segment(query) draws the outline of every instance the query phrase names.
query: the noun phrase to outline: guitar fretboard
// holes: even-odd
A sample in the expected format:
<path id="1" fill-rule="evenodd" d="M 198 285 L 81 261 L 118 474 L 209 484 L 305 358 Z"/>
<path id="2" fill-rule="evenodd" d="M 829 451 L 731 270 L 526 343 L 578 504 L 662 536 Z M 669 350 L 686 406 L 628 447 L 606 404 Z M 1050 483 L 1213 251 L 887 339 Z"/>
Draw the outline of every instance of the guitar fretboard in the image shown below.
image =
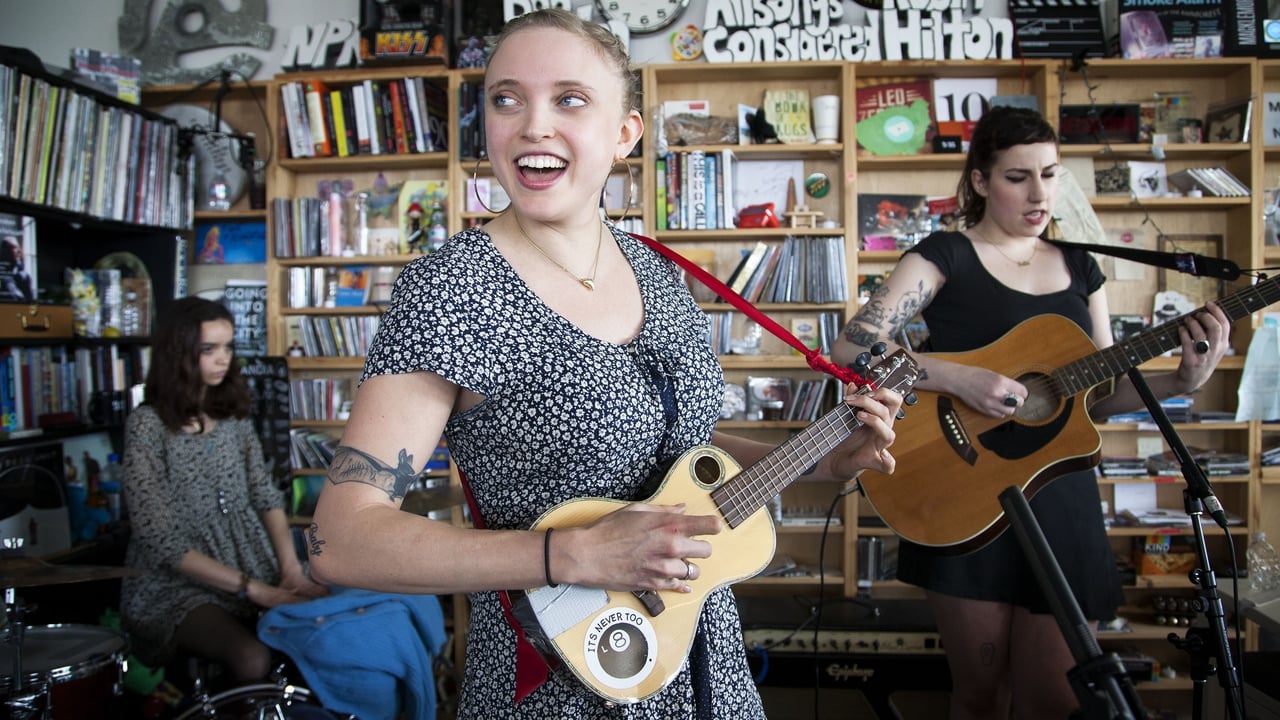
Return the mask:
<path id="1" fill-rule="evenodd" d="M 843 403 L 770 452 L 762 459 L 713 491 L 711 495 L 729 526 L 735 528 L 780 492 L 810 467 L 864 424 L 856 418 L 853 408 Z"/>
<path id="2" fill-rule="evenodd" d="M 1166 352 L 1179 347 L 1181 343 L 1178 329 L 1185 326 L 1188 318 L 1198 312 L 1203 311 L 1203 307 L 1193 312 L 1143 331 L 1132 337 L 1090 355 L 1067 364 L 1052 373 L 1057 392 L 1064 397 L 1080 393 Z M 1280 299 L 1280 277 L 1264 280 L 1223 298 L 1217 302 L 1229 319 L 1233 321 L 1264 308 Z"/>

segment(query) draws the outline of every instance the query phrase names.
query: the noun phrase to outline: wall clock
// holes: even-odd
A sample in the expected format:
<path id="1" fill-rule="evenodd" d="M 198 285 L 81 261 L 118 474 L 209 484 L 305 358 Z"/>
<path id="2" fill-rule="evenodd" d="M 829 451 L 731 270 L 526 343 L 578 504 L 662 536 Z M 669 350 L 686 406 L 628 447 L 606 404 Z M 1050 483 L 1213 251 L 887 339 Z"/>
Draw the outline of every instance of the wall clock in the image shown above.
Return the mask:
<path id="1" fill-rule="evenodd" d="M 621 20 L 632 33 L 642 34 L 656 32 L 673 24 L 688 7 L 690 0 L 595 0 L 595 4 L 600 13 L 608 20 Z"/>

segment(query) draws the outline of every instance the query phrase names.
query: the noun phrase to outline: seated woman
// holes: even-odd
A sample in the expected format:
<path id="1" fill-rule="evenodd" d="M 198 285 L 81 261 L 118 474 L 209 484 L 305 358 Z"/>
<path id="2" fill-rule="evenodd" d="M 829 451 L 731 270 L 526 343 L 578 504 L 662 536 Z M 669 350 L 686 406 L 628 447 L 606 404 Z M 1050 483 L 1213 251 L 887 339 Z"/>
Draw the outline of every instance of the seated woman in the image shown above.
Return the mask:
<path id="1" fill-rule="evenodd" d="M 121 616 L 137 657 L 146 663 L 160 667 L 181 651 L 223 664 L 238 682 L 260 680 L 271 670 L 271 651 L 257 639 L 254 627 L 260 610 L 325 595 L 326 589 L 307 578 L 295 548 L 283 508 L 284 498 L 267 471 L 263 451 L 249 417 L 249 391 L 233 355 L 233 317 L 222 304 L 190 296 L 172 303 L 154 338 L 144 403 L 130 414 L 126 429 L 123 492 L 132 527 L 126 563 L 150 572 L 122 580 Z"/>

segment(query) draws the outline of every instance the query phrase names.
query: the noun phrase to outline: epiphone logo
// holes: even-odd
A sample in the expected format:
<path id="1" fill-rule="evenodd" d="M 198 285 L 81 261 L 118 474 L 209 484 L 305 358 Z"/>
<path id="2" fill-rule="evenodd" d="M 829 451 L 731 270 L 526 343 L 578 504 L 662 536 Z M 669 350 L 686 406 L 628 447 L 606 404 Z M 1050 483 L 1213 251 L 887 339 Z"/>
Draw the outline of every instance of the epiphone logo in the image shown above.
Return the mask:
<path id="1" fill-rule="evenodd" d="M 857 679 L 867 683 L 874 675 L 876 671 L 874 668 L 861 668 L 856 663 L 850 666 L 838 663 L 833 663 L 827 666 L 826 671 L 827 675 L 833 679 L 842 682 L 846 682 Z"/>

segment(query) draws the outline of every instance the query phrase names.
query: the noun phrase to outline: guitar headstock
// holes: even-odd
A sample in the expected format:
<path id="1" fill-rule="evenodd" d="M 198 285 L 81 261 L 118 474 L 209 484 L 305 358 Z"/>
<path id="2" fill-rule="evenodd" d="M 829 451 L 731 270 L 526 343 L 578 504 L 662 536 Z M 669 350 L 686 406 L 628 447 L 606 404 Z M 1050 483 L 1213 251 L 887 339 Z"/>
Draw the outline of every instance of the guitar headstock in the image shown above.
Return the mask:
<path id="1" fill-rule="evenodd" d="M 877 386 L 891 389 L 904 396 L 904 405 L 915 405 L 914 394 L 909 391 L 920 379 L 921 372 L 915 359 L 904 350 L 900 349 L 866 369 L 863 375 Z"/>

